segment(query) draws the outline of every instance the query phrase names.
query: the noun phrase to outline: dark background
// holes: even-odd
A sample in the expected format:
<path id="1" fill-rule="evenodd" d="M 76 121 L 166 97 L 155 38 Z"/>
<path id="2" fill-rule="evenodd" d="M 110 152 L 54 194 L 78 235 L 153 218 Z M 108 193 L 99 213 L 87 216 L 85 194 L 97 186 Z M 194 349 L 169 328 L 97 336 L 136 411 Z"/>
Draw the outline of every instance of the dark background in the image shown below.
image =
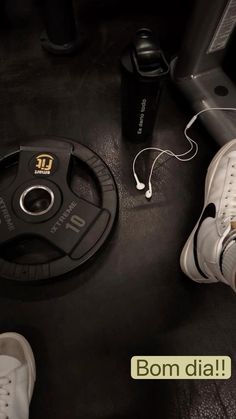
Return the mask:
<path id="1" fill-rule="evenodd" d="M 199 153 L 193 161 L 183 164 L 171 158 L 154 171 L 154 198 L 149 202 L 136 190 L 132 176 L 132 159 L 141 146 L 125 142 L 121 136 L 119 55 L 138 27 L 149 26 L 158 34 L 168 59 L 177 54 L 193 5 L 191 1 L 146 2 L 128 1 L 76 1 L 76 8 L 80 24 L 87 36 L 87 42 L 77 54 L 71 57 L 55 57 L 42 50 L 39 39 L 43 26 L 38 3 L 24 0 L 6 0 L 7 17 L 1 14 L 0 39 L 0 153 L 4 152 L 6 146 L 26 142 L 31 135 L 56 135 L 72 138 L 87 145 L 100 154 L 110 167 L 117 181 L 120 201 L 120 212 L 114 233 L 101 253 L 80 271 L 75 271 L 59 281 L 37 286 L 15 285 L 1 278 L 0 309 L 0 331 L 15 331 L 23 334 L 31 343 L 37 363 L 37 380 L 30 413 L 31 419 L 106 419 L 128 418 L 133 419 L 159 418 L 164 419 L 236 419 L 235 374 L 235 346 L 236 304 L 235 295 L 229 287 L 219 284 L 205 286 L 193 283 L 182 274 L 179 265 L 180 252 L 199 215 L 203 201 L 204 180 L 208 164 L 218 148 L 198 122 L 191 132 L 199 145 Z M 130 377 L 130 357 L 137 354 L 156 355 L 230 355 L 233 362 L 232 379 L 225 381 L 133 381 Z M 193 112 L 168 80 L 160 103 L 153 144 L 182 152 L 188 147 L 182 131 Z M 145 178 L 145 168 L 139 165 L 140 176 Z"/>

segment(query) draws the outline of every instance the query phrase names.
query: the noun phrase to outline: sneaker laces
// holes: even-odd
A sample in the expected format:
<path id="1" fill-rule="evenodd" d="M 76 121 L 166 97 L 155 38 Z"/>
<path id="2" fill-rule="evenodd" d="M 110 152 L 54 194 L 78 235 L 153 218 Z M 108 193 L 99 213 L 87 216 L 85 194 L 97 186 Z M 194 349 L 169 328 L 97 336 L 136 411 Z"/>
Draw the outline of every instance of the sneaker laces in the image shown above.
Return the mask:
<path id="1" fill-rule="evenodd" d="M 224 208 L 222 214 L 222 222 L 224 225 L 229 224 L 231 224 L 231 233 L 235 235 L 236 233 L 236 161 L 231 163 L 231 172 L 229 178 L 230 179 L 226 188 L 225 197 L 225 203 Z"/>
<path id="2" fill-rule="evenodd" d="M 5 411 L 5 409 L 8 405 L 8 403 L 6 397 L 10 395 L 9 390 L 5 387 L 11 383 L 11 382 L 8 377 L 0 377 L 0 419 L 8 419 L 8 417 Z"/>

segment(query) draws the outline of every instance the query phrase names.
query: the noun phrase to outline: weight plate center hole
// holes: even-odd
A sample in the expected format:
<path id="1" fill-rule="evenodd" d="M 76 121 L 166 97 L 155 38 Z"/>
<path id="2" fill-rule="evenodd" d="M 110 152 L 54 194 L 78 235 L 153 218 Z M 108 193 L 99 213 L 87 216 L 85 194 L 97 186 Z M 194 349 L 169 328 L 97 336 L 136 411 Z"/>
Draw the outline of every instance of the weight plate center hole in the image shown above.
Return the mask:
<path id="1" fill-rule="evenodd" d="M 50 211 L 53 206 L 55 198 L 52 190 L 46 186 L 42 185 L 36 185 L 26 189 L 22 194 L 20 198 L 20 206 L 23 211 L 27 214 L 34 216 L 39 216 L 45 214 Z"/>

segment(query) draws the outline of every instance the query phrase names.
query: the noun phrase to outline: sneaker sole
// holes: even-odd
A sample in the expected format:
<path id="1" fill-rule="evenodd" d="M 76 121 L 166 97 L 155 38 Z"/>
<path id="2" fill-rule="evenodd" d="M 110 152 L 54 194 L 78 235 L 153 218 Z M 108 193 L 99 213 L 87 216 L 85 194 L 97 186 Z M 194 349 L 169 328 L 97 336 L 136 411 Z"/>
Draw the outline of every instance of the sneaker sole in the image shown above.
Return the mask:
<path id="1" fill-rule="evenodd" d="M 1 338 L 11 338 L 17 340 L 20 344 L 23 350 L 26 360 L 28 367 L 29 377 L 28 375 L 29 380 L 28 393 L 29 401 L 31 400 L 33 392 L 35 380 L 36 380 L 36 368 L 35 361 L 32 349 L 30 345 L 26 339 L 21 335 L 17 333 L 13 332 L 8 332 L 0 335 Z"/>
<path id="2" fill-rule="evenodd" d="M 196 266 L 194 258 L 193 245 L 193 239 L 203 212 L 205 208 L 205 204 L 199 218 L 183 249 L 181 254 L 180 261 L 180 265 L 183 272 L 189 277 L 196 282 L 203 283 L 210 283 L 219 282 L 215 279 L 207 279 L 201 276 Z M 212 183 L 213 179 L 219 163 L 221 159 L 230 149 L 236 145 L 236 139 L 229 142 L 218 151 L 213 159 L 210 164 L 208 168 L 205 184 L 205 203 L 208 198 L 208 196 Z"/>

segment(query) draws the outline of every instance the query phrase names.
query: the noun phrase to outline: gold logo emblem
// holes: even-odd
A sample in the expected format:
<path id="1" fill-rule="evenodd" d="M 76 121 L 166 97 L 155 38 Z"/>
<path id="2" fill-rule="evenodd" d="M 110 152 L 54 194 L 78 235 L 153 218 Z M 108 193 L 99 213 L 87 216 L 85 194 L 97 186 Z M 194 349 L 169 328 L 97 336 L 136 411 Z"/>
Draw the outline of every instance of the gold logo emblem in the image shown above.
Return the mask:
<path id="1" fill-rule="evenodd" d="M 51 169 L 52 170 L 54 158 L 51 155 L 47 154 L 41 154 L 36 157 L 37 164 L 36 165 L 36 169 L 41 170 L 39 171 L 50 173 Z"/>

